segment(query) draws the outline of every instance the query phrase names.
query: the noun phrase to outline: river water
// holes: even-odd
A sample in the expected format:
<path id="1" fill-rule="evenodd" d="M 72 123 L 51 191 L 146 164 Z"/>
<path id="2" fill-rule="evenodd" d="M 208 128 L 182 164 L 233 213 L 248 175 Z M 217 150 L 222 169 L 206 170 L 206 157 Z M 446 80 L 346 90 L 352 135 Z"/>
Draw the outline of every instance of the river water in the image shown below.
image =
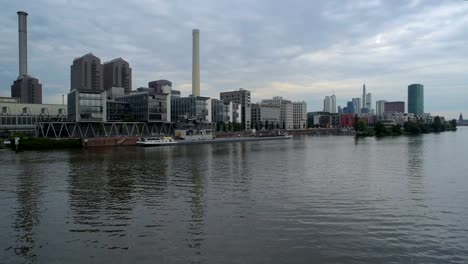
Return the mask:
<path id="1" fill-rule="evenodd" d="M 99 148 L 84 150 L 15 153 L 8 151 L 0 151 L 0 263 L 468 263 L 468 127 L 456 131 L 412 137 L 354 139 L 348 136 L 305 136 L 287 140 L 146 148 L 130 147 Z"/>

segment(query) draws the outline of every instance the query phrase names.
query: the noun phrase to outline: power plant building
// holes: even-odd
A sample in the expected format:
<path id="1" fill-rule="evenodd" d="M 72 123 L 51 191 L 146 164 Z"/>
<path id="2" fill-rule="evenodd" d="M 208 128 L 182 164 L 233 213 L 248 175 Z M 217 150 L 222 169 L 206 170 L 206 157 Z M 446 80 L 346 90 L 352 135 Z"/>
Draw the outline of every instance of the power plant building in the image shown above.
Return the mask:
<path id="1" fill-rule="evenodd" d="M 195 96 L 200 96 L 200 32 L 198 29 L 194 29 L 192 35 L 193 44 L 192 55 L 192 95 Z"/>
<path id="2" fill-rule="evenodd" d="M 27 52 L 27 13 L 22 11 L 18 11 L 18 23 L 19 45 L 19 75 L 11 87 L 11 96 L 14 97 L 19 98 L 20 102 L 23 103 L 42 104 L 42 85 L 37 78 L 28 75 Z"/>

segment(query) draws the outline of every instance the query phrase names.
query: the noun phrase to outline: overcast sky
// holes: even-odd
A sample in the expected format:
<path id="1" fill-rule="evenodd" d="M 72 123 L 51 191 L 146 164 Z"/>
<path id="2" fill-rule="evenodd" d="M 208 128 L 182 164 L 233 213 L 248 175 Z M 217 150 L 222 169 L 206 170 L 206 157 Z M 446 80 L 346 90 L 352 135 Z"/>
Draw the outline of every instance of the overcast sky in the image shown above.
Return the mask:
<path id="1" fill-rule="evenodd" d="M 323 97 L 335 93 L 338 105 L 342 106 L 353 97 L 362 96 L 362 84 L 366 82 L 367 90 L 373 94 L 373 108 L 377 99 L 407 101 L 407 85 L 418 82 L 425 86 L 425 111 L 454 118 L 462 111 L 468 117 L 468 1 L 458 0 L 415 0 L 411 1 L 381 0 L 329 0 L 323 1 L 301 0 L 241 0 L 231 1 L 209 0 L 141 0 L 137 1 L 85 0 L 2 0 L 0 15 L 0 96 L 10 96 L 10 86 L 18 74 L 18 55 L 17 10 L 28 11 L 28 53 L 29 73 L 40 80 L 43 85 L 44 103 L 61 103 L 61 95 L 70 90 L 70 66 L 74 58 L 90 52 L 101 58 L 102 63 L 120 56 L 129 62 L 133 70 L 133 88 L 144 86 L 151 80 L 167 79 L 173 82 L 173 87 L 187 96 L 191 90 L 191 68 L 192 28 L 200 28 L 201 47 L 201 94 L 218 98 L 220 91 L 242 88 L 250 90 L 254 101 L 275 96 L 282 96 L 292 100 L 305 100 L 309 111 L 322 110 Z"/>

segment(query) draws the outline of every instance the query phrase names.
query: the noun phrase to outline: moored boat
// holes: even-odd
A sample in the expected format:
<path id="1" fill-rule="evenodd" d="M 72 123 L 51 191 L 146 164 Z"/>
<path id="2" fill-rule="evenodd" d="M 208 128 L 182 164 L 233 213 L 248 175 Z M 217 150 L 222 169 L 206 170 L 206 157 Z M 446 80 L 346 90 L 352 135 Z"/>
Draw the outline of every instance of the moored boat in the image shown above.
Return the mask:
<path id="1" fill-rule="evenodd" d="M 152 146 L 161 146 L 177 144 L 179 142 L 175 141 L 172 137 L 147 137 L 137 141 L 136 144 L 139 146 L 145 146 L 143 147 Z"/>

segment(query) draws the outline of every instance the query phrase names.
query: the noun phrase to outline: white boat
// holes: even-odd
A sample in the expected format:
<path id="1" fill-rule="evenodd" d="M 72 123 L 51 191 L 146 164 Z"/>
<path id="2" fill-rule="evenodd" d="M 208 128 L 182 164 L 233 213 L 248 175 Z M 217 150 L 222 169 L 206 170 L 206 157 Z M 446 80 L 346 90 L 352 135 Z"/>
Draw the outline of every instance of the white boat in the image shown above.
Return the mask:
<path id="1" fill-rule="evenodd" d="M 177 144 L 179 142 L 175 141 L 172 137 L 147 137 L 137 141 L 136 144 L 139 146 L 161 146 Z"/>

